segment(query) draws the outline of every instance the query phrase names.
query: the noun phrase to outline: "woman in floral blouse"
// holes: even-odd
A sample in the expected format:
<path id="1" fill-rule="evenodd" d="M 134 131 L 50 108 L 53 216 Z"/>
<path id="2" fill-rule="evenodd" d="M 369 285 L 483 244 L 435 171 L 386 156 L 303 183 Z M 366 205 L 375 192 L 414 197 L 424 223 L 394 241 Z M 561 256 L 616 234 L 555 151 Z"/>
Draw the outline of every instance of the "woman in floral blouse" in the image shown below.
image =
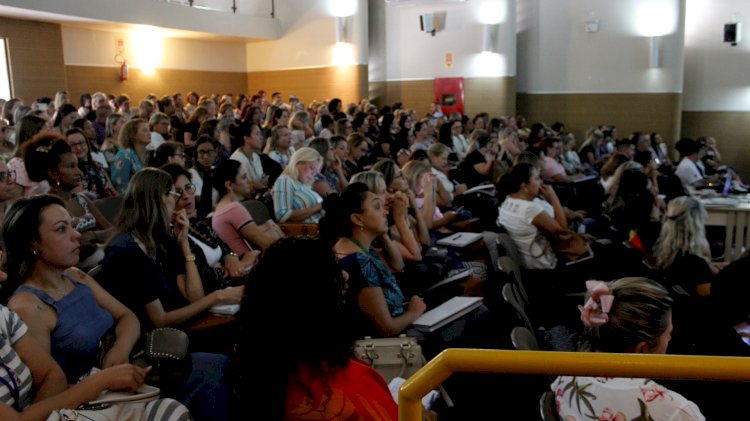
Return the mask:
<path id="1" fill-rule="evenodd" d="M 601 352 L 665 354 L 672 330 L 671 299 L 667 290 L 655 282 L 644 278 L 624 278 L 613 282 L 587 281 L 588 294 L 586 304 L 580 308 L 592 351 Z M 559 376 L 550 387 L 555 394 L 557 409 L 561 419 L 566 421 L 589 420 L 674 420 L 705 420 L 697 405 L 682 396 L 648 379 L 639 378 L 612 378 Z"/>

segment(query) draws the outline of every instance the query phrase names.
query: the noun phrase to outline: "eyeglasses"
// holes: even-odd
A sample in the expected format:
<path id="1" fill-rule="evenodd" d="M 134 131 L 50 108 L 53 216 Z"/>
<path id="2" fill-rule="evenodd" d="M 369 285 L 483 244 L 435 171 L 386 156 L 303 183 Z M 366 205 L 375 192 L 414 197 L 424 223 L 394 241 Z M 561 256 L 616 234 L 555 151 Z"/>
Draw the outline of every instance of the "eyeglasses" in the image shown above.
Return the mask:
<path id="1" fill-rule="evenodd" d="M 15 171 L 0 171 L 0 182 L 4 182 L 8 180 L 13 181 L 15 181 L 16 177 L 16 175 Z"/>
<path id="2" fill-rule="evenodd" d="M 174 188 L 174 192 L 176 197 L 181 197 L 183 193 L 194 194 L 196 191 L 196 187 L 193 183 L 189 183 L 184 186 L 184 188 Z"/>
<path id="3" fill-rule="evenodd" d="M 86 143 L 85 141 L 81 141 L 79 142 L 74 142 L 69 144 L 70 148 L 84 147 Z"/>
<path id="4" fill-rule="evenodd" d="M 206 149 L 202 150 L 199 150 L 197 151 L 198 155 L 211 155 L 215 153 L 217 151 L 214 149 Z"/>
<path id="5" fill-rule="evenodd" d="M 179 199 L 182 195 L 181 191 L 180 193 L 176 192 L 178 191 L 172 190 L 167 193 L 167 194 L 176 198 L 177 199 Z"/>

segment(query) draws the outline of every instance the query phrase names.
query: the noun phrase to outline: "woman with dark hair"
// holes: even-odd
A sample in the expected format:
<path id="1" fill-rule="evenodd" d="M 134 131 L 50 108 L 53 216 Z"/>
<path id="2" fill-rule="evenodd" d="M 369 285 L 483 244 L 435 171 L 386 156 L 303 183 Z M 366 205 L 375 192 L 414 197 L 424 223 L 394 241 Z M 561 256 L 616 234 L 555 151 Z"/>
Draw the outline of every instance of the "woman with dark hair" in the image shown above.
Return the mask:
<path id="1" fill-rule="evenodd" d="M 440 125 L 438 133 L 438 141 L 449 148 L 455 152 L 452 133 L 453 131 L 453 122 L 445 122 Z"/>
<path id="2" fill-rule="evenodd" d="M 30 180 L 27 173 L 23 159 L 23 145 L 47 127 L 47 121 L 37 116 L 29 115 L 22 118 L 17 125 L 16 136 L 16 147 L 13 157 L 7 163 L 9 170 L 15 173 L 15 182 L 23 188 L 23 196 L 31 196 L 37 194 L 41 194 L 49 191 L 49 185 L 45 182 L 40 183 Z"/>
<path id="3" fill-rule="evenodd" d="M 619 175 L 617 185 L 613 185 L 612 193 L 605 203 L 605 215 L 614 229 L 617 242 L 626 241 L 641 252 L 653 264 L 652 250 L 660 232 L 659 212 L 657 200 L 650 187 L 649 179 L 642 169 L 636 168 L 623 170 Z"/>
<path id="4" fill-rule="evenodd" d="M 353 341 L 348 331 L 347 315 L 344 304 L 346 281 L 329 248 L 319 241 L 306 238 L 289 238 L 280 240 L 269 248 L 248 279 L 240 320 L 242 332 L 238 346 L 240 369 L 240 398 L 253 408 L 253 415 L 259 419 L 281 421 L 303 420 L 364 419 L 397 420 L 397 408 L 382 377 L 371 368 L 353 359 L 350 351 Z M 278 311 L 278 304 L 267 298 L 285 296 L 286 317 L 268 320 L 268 315 Z M 262 337 L 275 344 L 275 350 L 270 354 L 257 345 L 255 338 Z M 299 341 L 309 344 L 302 350 L 298 348 Z M 300 323 L 317 328 L 299 329 Z M 294 264 L 289 264 L 289 257 L 294 255 Z"/>
<path id="5" fill-rule="evenodd" d="M 88 93 L 84 93 L 80 95 L 79 102 L 80 106 L 78 109 L 79 116 L 84 119 L 88 114 L 88 113 L 92 111 L 92 96 Z"/>
<path id="6" fill-rule="evenodd" d="M 388 222 L 384 198 L 369 191 L 367 185 L 360 183 L 351 183 L 340 196 L 330 196 L 326 200 L 326 215 L 320 222 L 321 236 L 334 244 L 333 249 L 339 260 L 339 266 L 350 275 L 350 292 L 354 301 L 352 303 L 358 310 L 352 313 L 357 317 L 357 334 L 375 334 L 380 337 L 392 337 L 404 332 L 427 309 L 424 301 L 419 296 L 413 296 L 407 302 L 397 283 L 392 271 L 400 271 L 404 264 L 403 259 L 397 245 L 388 235 Z M 371 249 L 374 239 L 381 239 L 383 247 L 384 260 Z"/>
<path id="7" fill-rule="evenodd" d="M 475 130 L 468 148 L 466 158 L 459 164 L 458 168 L 460 180 L 469 188 L 474 187 L 480 184 L 491 180 L 493 171 L 499 148 L 496 142 L 492 142 L 491 136 L 483 131 Z"/>
<path id="8" fill-rule="evenodd" d="M 96 266 L 103 256 L 101 245 L 107 241 L 112 232 L 110 223 L 99 211 L 92 201 L 84 194 L 75 192 L 81 187 L 81 174 L 76 156 L 64 138 L 56 132 L 48 131 L 40 133 L 24 146 L 24 161 L 30 163 L 27 167 L 29 178 L 35 182 L 47 181 L 51 187 L 50 193 L 62 198 L 66 209 L 74 219 L 74 229 L 81 234 L 80 267 L 89 268 Z"/>
<path id="9" fill-rule="evenodd" d="M 65 104 L 56 112 L 53 125 L 54 130 L 58 131 L 63 136 L 67 131 L 73 127 L 73 122 L 80 117 L 76 109 L 73 105 L 69 104 Z"/>
<path id="10" fill-rule="evenodd" d="M 552 236 L 564 231 L 568 225 L 564 210 L 553 188 L 543 183 L 540 177 L 538 168 L 527 163 L 513 165 L 510 171 L 501 181 L 509 194 L 501 204 L 497 221 L 497 225 L 502 225 L 508 232 L 524 260 L 525 266 L 530 269 L 554 269 L 557 265 L 558 260 L 545 234 Z M 537 196 L 544 196 L 546 201 Z"/>
<path id="11" fill-rule="evenodd" d="M 416 295 L 406 299 L 393 273 L 404 269 L 404 261 L 398 245 L 389 235 L 388 212 L 383 194 L 372 193 L 364 183 L 352 183 L 339 195 L 329 195 L 325 202 L 326 215 L 320 222 L 321 238 L 333 245 L 333 250 L 338 259 L 339 267 L 349 275 L 346 303 L 354 337 L 392 337 L 407 333 L 425 340 L 421 344 L 429 357 L 448 347 L 498 347 L 501 334 L 490 333 L 500 331 L 489 311 L 483 307 L 434 332 L 422 334 L 411 326 L 426 310 L 427 306 L 422 298 Z"/>
<path id="12" fill-rule="evenodd" d="M 182 135 L 180 138 L 184 144 L 188 147 L 194 146 L 195 140 L 199 137 L 198 133 L 202 124 L 212 118 L 208 108 L 205 106 L 199 106 L 192 111 L 191 111 L 188 119 L 183 127 Z"/>
<path id="13" fill-rule="evenodd" d="M 6 257 L 4 268 L 10 275 L 2 289 L 2 302 L 9 302 L 9 308 L 18 313 L 31 328 L 31 333 L 63 369 L 70 383 L 74 383 L 96 365 L 98 341 L 113 326 L 117 335 L 115 343 L 102 362 L 104 368 L 128 362 L 129 353 L 137 341 L 140 330 L 135 315 L 110 295 L 92 279 L 79 270 L 70 268 L 79 263 L 79 241 L 81 234 L 74 229 L 73 221 L 59 196 L 42 195 L 18 200 L 7 213 L 3 229 Z"/>
<path id="14" fill-rule="evenodd" d="M 275 181 L 282 171 L 281 165 L 272 159 L 267 155 L 261 153 L 263 145 L 263 139 L 261 129 L 258 125 L 251 124 L 241 128 L 243 143 L 230 157 L 231 160 L 235 160 L 241 163 L 252 186 L 252 193 L 261 193 L 267 190 Z"/>
<path id="15" fill-rule="evenodd" d="M 380 127 L 375 126 L 375 131 L 368 131 L 365 135 L 370 139 L 376 141 L 371 154 L 373 159 L 389 158 L 394 154 L 395 138 L 392 129 L 394 126 L 394 121 L 395 117 L 392 113 L 388 113 L 383 115 Z M 373 119 L 371 124 L 377 124 L 377 118 Z M 375 132 L 378 137 L 371 137 Z M 368 122 L 372 119 L 366 117 Z"/>
<path id="16" fill-rule="evenodd" d="M 188 237 L 191 250 L 196 257 L 196 264 L 206 293 L 229 286 L 232 280 L 244 276 L 255 261 L 258 253 L 247 253 L 242 260 L 219 238 L 211 226 L 211 222 L 198 217 L 195 198 L 196 187 L 191 181 L 191 174 L 183 167 L 175 163 L 165 165 L 160 168 L 170 174 L 174 183 L 175 192 L 181 194 L 176 200 L 175 210 L 180 211 L 184 209 L 190 223 Z"/>
<path id="17" fill-rule="evenodd" d="M 190 249 L 188 240 L 189 222 L 184 210 L 175 212 L 176 193 L 170 175 L 162 170 L 147 168 L 137 174 L 123 199 L 123 207 L 116 224 L 119 233 L 109 242 L 99 277 L 104 285 L 127 305 L 136 312 L 144 326 L 159 327 L 180 324 L 220 303 L 238 303 L 243 289 L 231 288 L 204 294 L 195 264 L 195 258 Z"/>
<path id="18" fill-rule="evenodd" d="M 598 281 L 586 281 L 588 291 L 584 306 L 579 306 L 591 352 L 665 354 L 671 338 L 672 328 L 672 299 L 667 290 L 655 282 L 644 278 L 623 278 L 609 283 Z M 662 386 L 649 379 L 614 378 L 606 377 L 560 376 L 549 386 L 555 393 L 558 414 L 561 419 L 590 419 L 635 420 L 639 419 L 670 420 L 705 420 L 699 408 L 685 397 Z"/>
<path id="19" fill-rule="evenodd" d="M 115 196 L 118 194 L 111 182 L 105 170 L 98 162 L 94 161 L 91 155 L 91 144 L 81 129 L 74 128 L 69 130 L 65 134 L 66 140 L 72 151 L 78 160 L 78 166 L 81 172 L 83 191 L 93 200 Z"/>
<path id="20" fill-rule="evenodd" d="M 185 210 L 175 211 L 177 194 L 169 174 L 159 169 L 147 168 L 135 174 L 124 195 L 122 209 L 117 221 L 118 233 L 108 244 L 98 277 L 107 290 L 136 314 L 144 330 L 168 326 L 178 326 L 218 304 L 235 304 L 240 302 L 244 287 L 231 287 L 205 293 L 188 239 L 189 223 Z M 186 383 L 174 390 L 174 397 L 189 407 L 197 419 L 227 419 L 228 387 L 224 379 L 229 360 L 224 356 L 204 353 L 190 353 L 192 369 Z"/>
<path id="21" fill-rule="evenodd" d="M 252 191 L 245 169 L 240 163 L 234 160 L 228 160 L 219 165 L 214 173 L 213 186 L 218 193 L 219 199 L 211 220 L 212 228 L 216 233 L 230 248 L 236 254 L 243 259 L 247 259 L 249 265 L 255 258 L 245 256 L 249 254 L 257 256 L 248 243 L 249 242 L 264 250 L 284 234 L 271 219 L 259 227 L 254 221 L 246 208 L 239 202 L 246 199 Z"/>
<path id="22" fill-rule="evenodd" d="M 78 262 L 78 234 L 72 227 L 71 219 L 59 198 L 48 194 L 18 200 L 9 211 L 2 231 L 7 255 L 4 268 L 12 273 L 1 289 L 3 303 L 11 296 L 9 306 L 18 316 L 1 306 L 0 360 L 5 362 L 6 373 L 0 374 L 0 390 L 5 389 L 0 398 L 0 418 L 44 420 L 54 409 L 73 408 L 97 398 L 106 389 L 132 391 L 142 384 L 149 370 L 127 364 L 129 355 L 138 338 L 140 330 L 135 315 L 110 295 L 90 277 L 79 270 L 69 268 Z M 105 412 L 110 416 L 137 419 L 184 420 L 190 418 L 186 408 L 169 399 L 162 399 L 145 404 L 118 405 Z M 116 335 L 113 345 L 99 362 L 98 354 L 100 339 L 110 329 Z M 79 381 L 80 377 L 101 364 L 103 370 Z M 22 413 L 21 417 L 11 411 L 10 406 Z M 77 384 L 67 390 L 69 384 Z M 85 411 L 78 414 L 85 417 Z"/>

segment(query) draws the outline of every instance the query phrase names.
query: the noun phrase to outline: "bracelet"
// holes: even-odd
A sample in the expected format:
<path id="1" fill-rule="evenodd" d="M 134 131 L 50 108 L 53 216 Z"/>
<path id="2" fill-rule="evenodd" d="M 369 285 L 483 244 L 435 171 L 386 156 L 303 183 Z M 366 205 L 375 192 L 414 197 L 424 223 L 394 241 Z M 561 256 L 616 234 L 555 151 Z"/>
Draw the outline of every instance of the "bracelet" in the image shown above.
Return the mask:
<path id="1" fill-rule="evenodd" d="M 194 262 L 196 260 L 196 256 L 194 254 L 190 254 L 190 255 L 185 256 L 185 262 Z"/>
<path id="2" fill-rule="evenodd" d="M 227 255 L 229 256 L 238 257 L 240 256 L 236 253 L 232 251 L 231 253 L 230 251 Z"/>

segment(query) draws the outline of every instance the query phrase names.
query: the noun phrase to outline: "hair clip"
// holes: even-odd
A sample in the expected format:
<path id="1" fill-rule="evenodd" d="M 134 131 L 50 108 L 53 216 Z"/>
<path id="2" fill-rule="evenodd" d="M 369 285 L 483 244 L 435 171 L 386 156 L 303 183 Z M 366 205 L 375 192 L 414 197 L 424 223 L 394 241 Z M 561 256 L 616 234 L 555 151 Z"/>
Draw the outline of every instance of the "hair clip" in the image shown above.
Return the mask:
<path id="1" fill-rule="evenodd" d="M 50 151 L 50 147 L 48 146 L 40 146 L 36 148 L 36 151 L 44 153 L 48 153 Z"/>

